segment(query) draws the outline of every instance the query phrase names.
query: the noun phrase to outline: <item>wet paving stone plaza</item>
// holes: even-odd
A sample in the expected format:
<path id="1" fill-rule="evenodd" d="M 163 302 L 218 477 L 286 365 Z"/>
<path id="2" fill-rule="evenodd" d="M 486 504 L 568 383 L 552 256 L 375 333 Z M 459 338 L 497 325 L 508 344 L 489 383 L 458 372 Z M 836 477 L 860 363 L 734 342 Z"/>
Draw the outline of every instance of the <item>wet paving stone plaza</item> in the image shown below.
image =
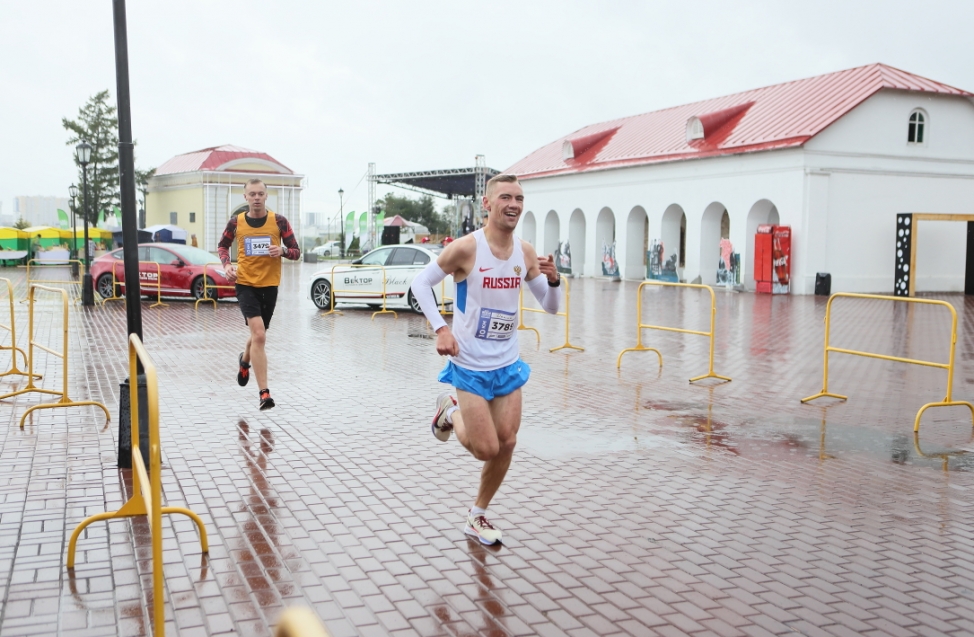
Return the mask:
<path id="1" fill-rule="evenodd" d="M 850 398 L 798 402 L 822 389 L 824 297 L 785 297 L 717 292 L 715 372 L 734 380 L 687 382 L 708 370 L 708 338 L 645 329 L 642 342 L 663 352 L 662 369 L 652 352 L 618 353 L 636 344 L 636 282 L 573 279 L 570 341 L 585 351 L 547 351 L 565 342 L 564 320 L 530 313 L 524 321 L 541 332 L 520 331 L 522 358 L 532 366 L 514 464 L 489 513 L 504 535 L 504 546 L 484 547 L 462 534 L 464 514 L 474 498 L 480 466 L 455 440 L 440 444 L 429 432 L 441 360 L 422 315 L 375 316 L 363 307 L 324 317 L 307 298 L 306 282 L 316 265 L 286 266 L 279 305 L 268 334 L 269 380 L 278 407 L 260 413 L 256 386 L 237 387 L 235 367 L 247 333 L 236 303 L 203 304 L 170 299 L 168 307 L 143 308 L 145 346 L 159 369 L 165 504 L 190 508 L 202 517 L 209 535 L 210 553 L 203 555 L 194 523 L 184 516 L 163 516 L 167 635 L 271 635 L 284 608 L 310 607 L 334 636 L 897 635 L 974 635 L 974 441 L 970 412 L 961 406 L 930 409 L 916 438 L 912 426 L 920 405 L 944 399 L 945 370 L 838 354 L 830 358 L 829 388 Z M 132 491 L 131 471 L 117 469 L 119 385 L 128 375 L 125 306 L 118 302 L 87 309 L 69 304 L 69 387 L 70 398 L 105 402 L 113 420 L 93 406 L 39 410 L 18 427 L 26 408 L 52 398 L 28 393 L 0 403 L 0 635 L 151 635 L 151 572 L 149 528 L 143 517 L 96 522 L 81 535 L 74 573 L 65 568 L 70 532 L 88 515 L 120 508 Z M 840 298 L 832 311 L 832 346 L 934 361 L 948 361 L 951 319 L 945 308 Z M 654 289 L 644 292 L 644 322 L 707 331 L 710 296 L 697 290 Z M 939 294 L 959 311 L 954 400 L 974 400 L 974 298 Z M 35 308 L 35 341 L 60 351 L 61 303 L 46 296 Z M 3 269 L 15 285 L 18 346 L 28 347 L 24 269 Z M 34 357 L 41 387 L 61 388 L 61 360 L 40 350 Z M 24 387 L 23 376 L 0 376 L 0 394 Z M 0 351 L 0 367 L 10 369 L 10 351 Z"/>

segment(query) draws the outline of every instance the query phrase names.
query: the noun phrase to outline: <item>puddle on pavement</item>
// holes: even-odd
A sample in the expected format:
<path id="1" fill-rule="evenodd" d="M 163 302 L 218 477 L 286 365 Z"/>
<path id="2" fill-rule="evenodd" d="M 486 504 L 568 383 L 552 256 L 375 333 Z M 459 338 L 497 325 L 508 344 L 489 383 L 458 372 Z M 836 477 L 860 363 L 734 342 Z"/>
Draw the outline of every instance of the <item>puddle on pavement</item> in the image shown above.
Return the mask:
<path id="1" fill-rule="evenodd" d="M 904 465 L 913 465 L 955 471 L 974 472 L 974 441 L 963 440 L 952 446 L 915 436 L 912 431 L 889 433 L 874 428 L 825 422 L 821 418 L 791 417 L 776 422 L 748 420 L 729 422 L 707 410 L 706 404 L 654 401 L 643 404 L 648 412 L 672 412 L 658 415 L 648 426 L 649 434 L 668 437 L 686 444 L 724 451 L 755 460 L 807 458 L 821 460 L 841 459 L 850 460 L 863 455 Z"/>
<path id="2" fill-rule="evenodd" d="M 633 451 L 657 448 L 664 446 L 675 446 L 675 442 L 665 436 L 648 433 L 644 430 L 632 434 L 597 432 L 563 428 L 556 429 L 532 427 L 523 427 L 518 433 L 518 447 L 544 459 L 563 459 L 569 457 L 626 451 Z"/>

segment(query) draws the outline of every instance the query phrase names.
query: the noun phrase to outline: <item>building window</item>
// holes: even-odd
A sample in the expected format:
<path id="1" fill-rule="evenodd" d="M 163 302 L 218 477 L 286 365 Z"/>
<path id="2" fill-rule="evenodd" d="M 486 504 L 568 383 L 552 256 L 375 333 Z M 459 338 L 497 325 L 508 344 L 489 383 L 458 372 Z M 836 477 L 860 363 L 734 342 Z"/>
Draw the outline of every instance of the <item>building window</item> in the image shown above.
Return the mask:
<path id="1" fill-rule="evenodd" d="M 196 221 L 196 213 L 194 212 L 190 212 L 189 215 L 189 223 L 195 223 Z"/>
<path id="2" fill-rule="evenodd" d="M 170 212 L 170 224 L 173 225 L 178 225 L 177 216 L 178 218 L 178 213 L 176 212 Z"/>
<path id="3" fill-rule="evenodd" d="M 909 118 L 908 133 L 908 142 L 914 144 L 923 144 L 925 137 L 926 114 L 922 111 L 918 109 L 912 112 Z"/>

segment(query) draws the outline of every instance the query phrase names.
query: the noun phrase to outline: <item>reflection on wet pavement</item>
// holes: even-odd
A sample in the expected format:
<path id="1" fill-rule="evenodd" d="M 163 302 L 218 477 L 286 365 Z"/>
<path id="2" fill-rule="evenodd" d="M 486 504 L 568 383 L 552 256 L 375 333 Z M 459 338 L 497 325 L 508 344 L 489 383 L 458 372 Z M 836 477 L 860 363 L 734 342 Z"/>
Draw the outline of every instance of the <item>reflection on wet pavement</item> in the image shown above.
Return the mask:
<path id="1" fill-rule="evenodd" d="M 635 336 L 635 282 L 572 281 L 572 341 L 586 351 L 547 353 L 564 339 L 562 318 L 532 317 L 542 343 L 527 334 L 521 352 L 533 371 L 524 393 L 524 422 L 510 475 L 490 509 L 506 545 L 486 548 L 462 535 L 463 513 L 474 496 L 478 467 L 455 441 L 439 444 L 428 433 L 439 368 L 425 319 L 407 312 L 375 322 L 364 307 L 326 318 L 312 308 L 302 284 L 314 266 L 286 267 L 282 298 L 268 337 L 269 376 L 279 407 L 258 413 L 255 389 L 235 385 L 236 358 L 245 335 L 237 304 L 222 302 L 215 308 L 182 302 L 145 310 L 145 342 L 160 371 L 165 500 L 200 513 L 210 534 L 210 556 L 201 555 L 193 522 L 176 517 L 164 521 L 167 631 L 173 635 L 270 635 L 283 608 L 299 604 L 312 608 L 335 637 L 376 636 L 543 635 L 969 634 L 974 631 L 974 545 L 971 541 L 974 443 L 970 421 L 946 408 L 925 418 L 919 437 L 911 431 L 917 407 L 943 396 L 944 372 L 838 356 L 831 362 L 830 388 L 850 395 L 849 402 L 801 405 L 798 400 L 821 387 L 823 299 L 719 293 L 715 369 L 734 378 L 733 383 L 697 387 L 686 382 L 707 363 L 707 338 L 646 332 L 644 343 L 663 352 L 662 369 L 654 356 L 635 355 L 616 371 L 616 356 Z M 27 402 L 0 403 L 0 528 L 0 635 L 147 635 L 150 537 L 143 520 L 133 519 L 91 526 L 79 542 L 76 573 L 65 577 L 62 558 L 66 534 L 87 514 L 119 507 L 131 487 L 130 474 L 115 469 L 115 427 L 104 430 L 91 410 L 39 415 L 23 433 L 15 426 Z M 126 371 L 124 306 L 72 309 L 70 393 L 114 405 Z M 939 361 L 946 332 L 937 316 L 865 304 L 836 308 L 835 345 Z M 669 290 L 646 294 L 646 321 L 707 330 L 710 300 Z M 951 295 L 961 314 L 955 395 L 970 400 L 974 388 L 974 299 Z M 56 365 L 45 363 L 40 372 L 57 379 Z M 3 391 L 17 383 L 3 376 Z"/>

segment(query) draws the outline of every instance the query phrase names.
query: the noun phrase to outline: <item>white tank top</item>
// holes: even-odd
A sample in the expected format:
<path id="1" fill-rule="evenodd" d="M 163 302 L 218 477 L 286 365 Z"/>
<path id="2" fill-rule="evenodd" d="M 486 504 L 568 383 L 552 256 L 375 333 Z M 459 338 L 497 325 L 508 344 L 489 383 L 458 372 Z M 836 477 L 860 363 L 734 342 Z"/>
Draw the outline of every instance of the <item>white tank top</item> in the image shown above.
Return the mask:
<path id="1" fill-rule="evenodd" d="M 517 334 L 520 289 L 527 272 L 520 238 L 515 237 L 512 255 L 506 262 L 496 258 L 490 249 L 482 228 L 473 233 L 476 241 L 476 256 L 473 269 L 464 280 L 456 284 L 452 332 L 459 345 L 460 354 L 451 358 L 455 364 L 467 369 L 482 371 L 495 370 L 514 363 L 519 357 Z"/>

